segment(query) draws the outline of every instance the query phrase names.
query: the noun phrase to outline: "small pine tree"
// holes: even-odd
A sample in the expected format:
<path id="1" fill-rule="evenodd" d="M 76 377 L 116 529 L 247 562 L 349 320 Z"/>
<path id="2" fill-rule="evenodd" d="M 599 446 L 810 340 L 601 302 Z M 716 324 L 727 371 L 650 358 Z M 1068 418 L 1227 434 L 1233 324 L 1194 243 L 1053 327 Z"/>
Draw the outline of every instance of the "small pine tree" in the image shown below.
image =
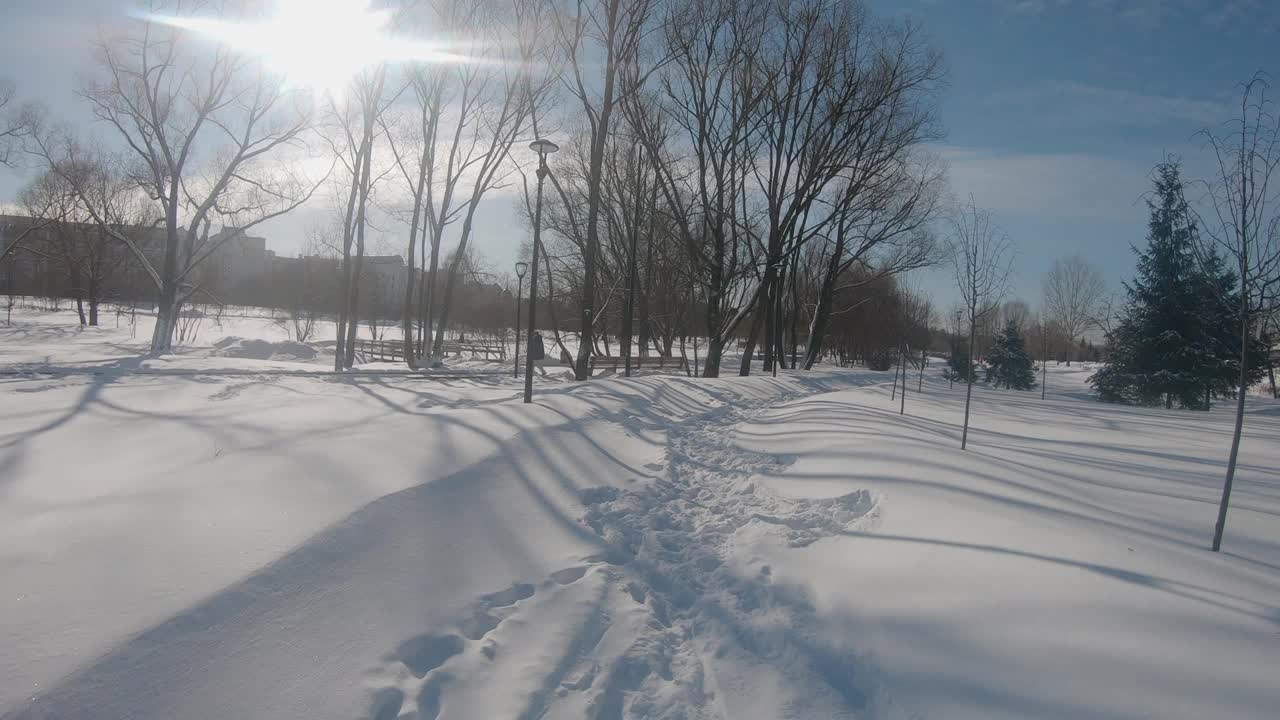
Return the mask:
<path id="1" fill-rule="evenodd" d="M 959 342 L 953 342 L 947 365 L 943 372 L 944 378 L 952 381 L 971 382 L 976 378 L 977 370 L 965 343 Z"/>
<path id="2" fill-rule="evenodd" d="M 1029 390 L 1036 386 L 1035 374 L 1036 370 L 1034 362 L 1027 350 L 1024 336 L 1015 324 L 1010 323 L 996 337 L 987 358 L 987 381 L 997 388 L 1003 387 L 1016 390 Z"/>
<path id="3" fill-rule="evenodd" d="M 1213 394 L 1227 395 L 1238 376 L 1238 349 L 1234 276 L 1216 255 L 1198 263 L 1196 256 L 1197 228 L 1183 195 L 1183 185 L 1177 163 L 1167 163 L 1157 167 L 1153 198 L 1148 201 L 1150 216 L 1147 247 L 1138 253 L 1138 276 L 1126 288 L 1128 299 L 1118 324 L 1108 338 L 1109 352 L 1106 364 L 1089 381 L 1104 401 L 1207 410 Z"/>

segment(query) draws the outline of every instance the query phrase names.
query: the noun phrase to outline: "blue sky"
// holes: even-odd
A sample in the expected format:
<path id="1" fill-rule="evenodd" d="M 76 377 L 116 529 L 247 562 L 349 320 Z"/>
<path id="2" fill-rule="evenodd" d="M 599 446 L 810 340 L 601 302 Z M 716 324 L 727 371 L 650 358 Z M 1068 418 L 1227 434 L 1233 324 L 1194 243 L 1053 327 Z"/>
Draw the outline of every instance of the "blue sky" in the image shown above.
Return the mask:
<path id="1" fill-rule="evenodd" d="M 1079 252 L 1093 259 L 1104 271 L 1113 290 L 1133 272 L 1131 245 L 1143 242 L 1146 219 L 1143 197 L 1152 165 L 1170 152 L 1184 158 L 1188 177 L 1206 176 L 1210 170 L 1194 132 L 1228 119 L 1241 82 L 1260 69 L 1280 75 L 1276 38 L 1280 36 L 1280 1 L 1263 0 L 869 0 L 879 15 L 914 17 L 945 56 L 949 82 L 940 108 L 947 135 L 934 149 L 950 163 L 952 192 L 993 210 L 1018 247 L 1013 294 L 1037 305 L 1042 277 L 1053 258 Z M 90 68 L 90 44 L 96 23 L 135 5 L 123 0 L 0 0 L 0 74 L 15 80 L 23 97 L 40 100 L 74 122 L 87 122 L 74 98 L 78 74 Z M 509 200 L 496 198 L 479 218 L 477 245 L 496 265 L 507 266 L 523 235 Z M 277 253 L 297 252 L 307 216 L 273 222 L 263 233 Z M 955 295 L 945 274 L 934 270 L 917 279 L 944 307 Z M 25 178 L 0 169 L 0 203 L 12 200 Z"/>
<path id="2" fill-rule="evenodd" d="M 1080 252 L 1101 266 L 1113 290 L 1134 271 L 1130 244 L 1142 245 L 1146 228 L 1145 194 L 1151 167 L 1169 153 L 1182 157 L 1189 177 L 1206 177 L 1211 170 L 1195 132 L 1229 118 L 1241 83 L 1260 70 L 1280 74 L 1276 38 L 1280 36 L 1280 3 L 1273 0 L 917 0 L 908 1 L 872 0 L 879 13 L 915 17 L 945 55 L 950 83 L 942 104 L 942 119 L 949 133 L 938 149 L 950 161 L 952 192 L 993 209 L 1018 248 L 1014 294 L 1038 305 L 1042 277 L 1054 257 Z M 954 297 L 946 278 L 934 271 L 923 281 L 944 305 Z"/>

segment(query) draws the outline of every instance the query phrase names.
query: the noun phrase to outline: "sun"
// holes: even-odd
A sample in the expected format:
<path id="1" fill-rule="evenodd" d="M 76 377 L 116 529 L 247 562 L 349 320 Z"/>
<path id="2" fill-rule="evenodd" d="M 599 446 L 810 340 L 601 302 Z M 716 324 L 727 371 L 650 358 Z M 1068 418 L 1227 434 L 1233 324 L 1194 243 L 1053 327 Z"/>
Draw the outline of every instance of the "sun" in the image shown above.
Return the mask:
<path id="1" fill-rule="evenodd" d="M 153 16 L 153 20 L 204 34 L 238 50 L 261 58 L 268 68 L 284 77 L 290 85 L 305 87 L 335 99 L 341 99 L 351 80 L 363 70 L 380 62 L 397 61 L 443 62 L 464 60 L 461 56 L 447 52 L 436 44 L 397 37 L 388 30 L 393 13 L 386 9 L 374 9 L 370 0 L 277 0 L 274 14 L 261 22 L 235 22 L 205 17 Z"/>

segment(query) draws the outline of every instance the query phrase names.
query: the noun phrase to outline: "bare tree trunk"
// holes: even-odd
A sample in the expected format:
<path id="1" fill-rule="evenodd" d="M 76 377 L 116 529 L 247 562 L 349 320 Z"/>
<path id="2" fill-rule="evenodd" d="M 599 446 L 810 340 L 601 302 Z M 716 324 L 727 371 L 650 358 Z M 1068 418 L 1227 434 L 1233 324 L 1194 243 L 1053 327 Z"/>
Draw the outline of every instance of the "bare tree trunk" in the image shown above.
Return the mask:
<path id="1" fill-rule="evenodd" d="M 1240 265 L 1241 281 L 1240 306 L 1240 365 L 1238 392 L 1232 441 L 1212 548 L 1214 552 L 1218 552 L 1221 546 L 1240 445 L 1248 384 L 1249 302 L 1247 278 L 1248 266 L 1247 255 L 1242 253 Z"/>
<path id="2" fill-rule="evenodd" d="M 632 363 L 632 343 L 633 323 L 636 286 L 638 281 L 636 252 L 639 232 L 638 227 L 632 227 L 628 256 L 629 274 L 627 294 L 621 326 L 622 334 L 620 341 L 625 364 L 624 375 L 630 378 Z"/>
<path id="3" fill-rule="evenodd" d="M 790 275 L 791 299 L 791 309 L 789 325 L 790 335 L 790 348 L 791 352 L 790 365 L 793 370 L 798 367 L 798 326 L 800 314 L 800 299 L 798 277 L 798 265 L 799 251 L 793 255 L 793 260 Z"/>
<path id="4" fill-rule="evenodd" d="M 772 341 L 774 365 L 772 369 L 776 376 L 776 369 L 786 369 L 786 356 L 784 340 L 785 336 L 785 324 L 784 305 L 788 275 L 785 263 L 780 269 L 779 276 L 775 283 L 775 287 L 773 295 L 773 311 L 772 315 L 773 325 L 773 334 Z"/>
<path id="5" fill-rule="evenodd" d="M 80 325 L 84 327 L 88 325 L 88 321 L 86 315 L 84 307 L 83 294 L 81 287 L 81 274 L 77 271 L 73 271 L 70 277 L 73 287 L 73 292 Z"/>
<path id="6" fill-rule="evenodd" d="M 651 336 L 650 302 L 652 290 L 652 283 L 654 274 L 653 267 L 653 249 L 654 241 L 653 226 L 651 221 L 651 230 L 646 255 L 646 269 L 644 286 L 639 298 L 639 324 L 637 345 L 639 350 L 639 356 L 643 358 L 648 355 L 648 347 Z"/>
<path id="7" fill-rule="evenodd" d="M 707 354 L 702 376 L 712 378 L 719 377 L 724 343 L 728 338 L 723 337 L 724 329 L 724 308 L 722 307 L 724 287 L 723 262 L 717 261 L 709 264 L 709 279 L 707 291 L 706 325 L 708 340 Z"/>
<path id="8" fill-rule="evenodd" d="M 150 354 L 156 356 L 171 352 L 173 335 L 177 320 L 178 286 L 176 282 L 178 254 L 178 223 L 176 202 L 166 203 L 165 251 L 162 268 L 160 292 L 150 349 Z M 170 198 L 175 198 L 179 191 L 177 177 L 170 181 Z"/>
<path id="9" fill-rule="evenodd" d="M 435 310 L 435 288 L 439 270 L 439 261 L 440 241 L 439 237 L 433 237 L 428 269 L 424 278 L 424 288 L 422 314 L 424 327 L 423 340 L 419 349 L 421 357 L 428 357 L 430 353 L 429 346 L 435 326 L 434 318 Z"/>
<path id="10" fill-rule="evenodd" d="M 762 308 L 765 314 L 763 333 L 764 337 L 763 344 L 764 354 L 762 372 L 772 372 L 777 359 L 776 334 L 776 324 L 777 318 L 776 308 L 778 277 L 781 273 L 776 271 L 770 279 L 766 287 L 766 291 L 762 299 Z"/>
<path id="11" fill-rule="evenodd" d="M 898 360 L 900 361 L 894 366 L 895 372 L 891 395 L 891 402 L 896 400 L 898 389 L 898 381 L 902 370 L 901 355 L 900 355 Z"/>
<path id="12" fill-rule="evenodd" d="M 702 377 L 718 378 L 723 350 L 724 340 L 720 335 L 720 314 L 708 311 L 708 342 L 705 362 L 702 373 Z M 715 304 L 716 300 L 709 300 L 709 305 Z"/>
<path id="13" fill-rule="evenodd" d="M 334 370 L 339 372 L 345 369 L 346 350 L 348 343 L 348 325 L 359 321 L 351 315 L 350 299 L 352 290 L 353 276 L 352 271 L 353 265 L 351 252 L 354 240 L 353 220 L 359 195 L 361 165 L 358 154 L 351 189 L 348 195 L 348 204 L 343 223 L 343 250 L 339 316 L 336 328 Z M 364 142 L 358 152 L 364 152 Z"/>
<path id="14" fill-rule="evenodd" d="M 458 271 L 465 258 L 469 236 L 471 232 L 474 204 L 469 207 L 463 225 L 460 241 L 449 267 L 439 320 L 436 326 L 435 335 L 431 351 L 431 366 L 439 365 L 443 358 L 443 347 L 445 333 L 448 325 L 452 302 L 457 285 Z"/>
<path id="15" fill-rule="evenodd" d="M 403 332 L 403 350 L 406 363 L 410 369 L 417 370 L 417 363 L 414 330 L 415 293 L 417 276 L 417 265 L 416 248 L 419 240 L 418 236 L 422 203 L 422 198 L 426 183 L 426 161 L 427 155 L 424 151 L 423 161 L 420 165 L 408 243 L 406 270 L 407 274 L 403 306 L 402 328 Z M 519 341 L 517 337 L 517 349 Z"/>
<path id="16" fill-rule="evenodd" d="M 823 279 L 814 316 L 811 322 L 804 368 L 808 370 L 816 363 L 820 355 L 823 340 L 826 334 L 834 301 L 835 287 L 839 272 L 840 260 L 844 247 L 844 234 L 838 227 L 836 245 L 831 258 L 823 275 Z"/>
<path id="17" fill-rule="evenodd" d="M 89 325 L 95 327 L 99 325 L 99 307 L 101 290 L 98 272 L 92 272 L 88 280 L 89 316 Z"/>
<path id="18" fill-rule="evenodd" d="M 341 303 L 338 321 L 336 327 L 334 370 L 339 372 L 344 369 L 345 363 L 347 340 L 347 325 L 353 321 L 350 315 L 351 271 L 352 262 L 350 252 L 351 244 L 348 240 L 344 245 L 344 252 L 341 288 Z"/>
<path id="19" fill-rule="evenodd" d="M 908 369 L 906 364 L 910 353 L 909 346 L 905 345 L 900 350 L 901 363 L 902 367 L 902 391 L 900 401 L 900 415 L 905 415 L 905 405 L 907 374 Z"/>
<path id="20" fill-rule="evenodd" d="M 757 300 L 757 306 L 753 313 L 752 323 L 746 340 L 739 375 L 744 377 L 749 375 L 758 336 L 763 325 L 764 317 L 768 307 L 765 303 L 765 293 L 761 292 Z"/>
<path id="21" fill-rule="evenodd" d="M 974 362 L 974 345 L 976 337 L 976 319 L 971 319 L 971 325 L 966 371 L 967 381 L 964 417 L 962 435 L 962 450 L 966 449 L 970 412 L 972 389 L 976 380 Z M 976 309 L 971 308 L 971 318 L 976 314 Z"/>
<path id="22" fill-rule="evenodd" d="M 1042 323 L 1041 331 L 1042 349 L 1042 394 L 1041 399 L 1045 400 L 1047 389 L 1047 365 L 1048 361 L 1047 350 L 1047 331 Z"/>
<path id="23" fill-rule="evenodd" d="M 366 213 L 371 184 L 372 128 L 372 119 L 367 119 L 366 123 L 367 133 L 366 148 L 361 165 L 360 190 L 358 204 L 356 209 L 354 230 L 356 253 L 351 264 L 351 282 L 349 288 L 345 354 L 343 358 L 343 366 L 348 369 L 354 365 L 356 340 L 359 323 L 360 288 L 362 277 L 362 267 L 365 248 Z"/>

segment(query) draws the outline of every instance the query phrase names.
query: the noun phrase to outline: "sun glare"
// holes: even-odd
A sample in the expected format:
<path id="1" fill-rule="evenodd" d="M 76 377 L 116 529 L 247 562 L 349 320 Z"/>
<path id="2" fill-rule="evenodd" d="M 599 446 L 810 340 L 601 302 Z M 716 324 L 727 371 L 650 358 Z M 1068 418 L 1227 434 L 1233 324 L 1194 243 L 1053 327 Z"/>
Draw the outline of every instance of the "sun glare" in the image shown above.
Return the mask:
<path id="1" fill-rule="evenodd" d="M 154 20 L 204 34 L 241 51 L 261 57 L 269 69 L 282 75 L 292 85 L 310 88 L 317 93 L 341 99 L 350 80 L 364 69 L 380 62 L 393 61 L 445 62 L 465 60 L 462 56 L 450 53 L 429 42 L 399 38 L 387 30 L 392 16 L 391 10 L 371 8 L 371 0 L 277 0 L 275 13 L 267 20 L 256 22 L 234 22 L 204 17 L 155 16 Z"/>

